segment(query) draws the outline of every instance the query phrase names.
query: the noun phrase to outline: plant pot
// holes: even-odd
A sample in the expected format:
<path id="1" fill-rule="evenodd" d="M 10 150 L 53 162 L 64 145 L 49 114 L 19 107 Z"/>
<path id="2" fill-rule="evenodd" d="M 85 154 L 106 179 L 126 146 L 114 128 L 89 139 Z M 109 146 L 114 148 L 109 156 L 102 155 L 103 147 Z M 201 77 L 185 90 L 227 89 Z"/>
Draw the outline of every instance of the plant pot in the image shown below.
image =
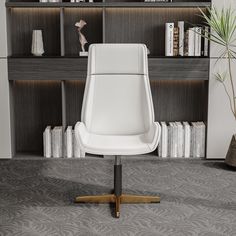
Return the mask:
<path id="1" fill-rule="evenodd" d="M 228 151 L 226 156 L 225 163 L 231 166 L 236 167 L 236 135 L 233 135 L 231 141 Z"/>

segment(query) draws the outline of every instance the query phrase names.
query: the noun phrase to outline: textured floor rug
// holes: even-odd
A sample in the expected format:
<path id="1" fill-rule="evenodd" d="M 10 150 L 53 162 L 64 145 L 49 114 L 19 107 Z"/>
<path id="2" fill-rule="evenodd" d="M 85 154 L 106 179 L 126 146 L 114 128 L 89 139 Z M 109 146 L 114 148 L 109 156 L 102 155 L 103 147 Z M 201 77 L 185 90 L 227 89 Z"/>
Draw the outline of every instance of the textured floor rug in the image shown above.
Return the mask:
<path id="1" fill-rule="evenodd" d="M 9 236 L 21 235 L 38 236 L 80 235 L 85 236 L 106 235 L 110 236 L 129 235 L 149 236 L 164 235 L 182 236 L 201 235 L 213 236 L 224 235 L 236 235 L 236 171 L 227 167 L 223 162 L 178 160 L 159 160 L 151 156 L 138 158 L 123 159 L 123 185 L 125 193 L 161 195 L 161 204 L 122 205 L 120 219 L 113 218 L 113 205 L 84 204 L 80 205 L 73 203 L 74 197 L 78 195 L 110 193 L 113 186 L 113 161 L 109 159 L 55 160 L 0 160 L 0 235 Z"/>

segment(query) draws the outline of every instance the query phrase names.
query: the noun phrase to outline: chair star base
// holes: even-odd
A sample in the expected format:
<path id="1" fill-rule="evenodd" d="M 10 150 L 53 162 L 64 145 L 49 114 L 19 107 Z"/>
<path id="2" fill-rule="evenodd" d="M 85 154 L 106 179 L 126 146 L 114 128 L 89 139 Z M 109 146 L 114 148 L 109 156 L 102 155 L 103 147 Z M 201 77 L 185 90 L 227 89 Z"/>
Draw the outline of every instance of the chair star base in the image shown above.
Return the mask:
<path id="1" fill-rule="evenodd" d="M 115 217 L 119 219 L 120 213 L 120 204 L 124 203 L 126 204 L 133 203 L 137 204 L 138 203 L 160 203 L 160 197 L 156 196 L 146 196 L 134 195 L 122 194 L 122 168 L 120 155 L 115 157 L 114 174 L 114 194 L 101 195 L 89 196 L 82 196 L 76 197 L 75 202 L 78 203 L 115 203 Z"/>
<path id="2" fill-rule="evenodd" d="M 82 196 L 76 197 L 75 202 L 78 203 L 115 203 L 115 214 L 116 218 L 119 218 L 120 214 L 120 204 L 129 204 L 136 203 L 134 204 L 143 203 L 160 203 L 160 197 L 156 196 L 146 196 L 134 195 L 122 194 L 121 196 L 117 196 L 114 194 L 108 194 L 106 195 L 86 196 Z"/>

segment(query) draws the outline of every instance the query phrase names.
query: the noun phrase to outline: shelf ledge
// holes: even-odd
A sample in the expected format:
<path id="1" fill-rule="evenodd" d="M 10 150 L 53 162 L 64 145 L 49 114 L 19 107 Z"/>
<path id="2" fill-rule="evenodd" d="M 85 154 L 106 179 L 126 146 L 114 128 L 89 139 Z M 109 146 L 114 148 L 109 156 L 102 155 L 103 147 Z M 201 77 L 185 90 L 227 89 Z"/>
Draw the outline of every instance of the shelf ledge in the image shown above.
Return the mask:
<path id="1" fill-rule="evenodd" d="M 105 7 L 111 8 L 122 7 L 141 7 L 146 8 L 144 7 L 151 8 L 149 7 L 164 8 L 173 8 L 178 7 L 195 8 L 199 7 L 201 8 L 210 7 L 212 3 L 208 2 L 170 2 L 166 3 L 160 2 L 95 2 L 91 3 L 87 2 L 72 3 L 68 2 L 56 3 L 50 3 L 30 2 L 6 2 L 6 7 L 9 8 L 74 8 L 72 7 L 81 8 L 85 7 L 87 8 L 91 8 L 96 7 L 94 8 Z"/>

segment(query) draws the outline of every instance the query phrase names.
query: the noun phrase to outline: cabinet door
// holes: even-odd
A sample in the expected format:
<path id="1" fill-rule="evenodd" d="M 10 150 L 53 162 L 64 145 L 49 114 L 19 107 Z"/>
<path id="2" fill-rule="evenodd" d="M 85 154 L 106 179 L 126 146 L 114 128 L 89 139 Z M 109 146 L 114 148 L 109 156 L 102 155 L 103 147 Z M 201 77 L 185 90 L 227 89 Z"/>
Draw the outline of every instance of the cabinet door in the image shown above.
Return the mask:
<path id="1" fill-rule="evenodd" d="M 12 154 L 11 149 L 11 137 L 10 118 L 10 112 L 9 91 L 9 83 L 7 75 L 7 59 L 0 59 L 0 110 L 0 158 L 11 158 Z"/>
<path id="2" fill-rule="evenodd" d="M 226 93 L 223 86 L 220 82 L 215 79 L 215 73 L 224 72 L 227 68 L 227 59 L 224 59 L 220 62 L 216 63 L 216 59 L 211 59 L 210 68 L 209 93 L 208 119 L 208 137 L 207 154 L 207 158 L 220 159 L 225 158 L 231 139 L 233 134 L 236 134 L 236 121 L 231 111 L 230 107 L 230 103 Z M 232 60 L 233 76 L 235 84 L 236 82 L 236 60 Z M 231 94 L 230 82 L 228 78 L 225 83 L 227 89 Z"/>
<path id="3" fill-rule="evenodd" d="M 236 122 L 233 116 L 229 105 L 229 101 L 222 85 L 220 82 L 216 81 L 215 77 L 215 73 L 219 72 L 223 72 L 227 70 L 227 60 L 223 60 L 223 62 L 216 63 L 217 58 L 220 54 L 221 48 L 217 45 L 211 42 L 211 56 L 210 69 L 209 92 L 208 120 L 208 127 L 207 150 L 207 158 L 220 159 L 225 158 L 230 142 L 232 135 L 236 133 Z M 212 0 L 212 4 L 216 9 L 221 10 L 224 6 L 226 9 L 229 7 L 236 9 L 236 0 Z M 232 68 L 234 68 L 233 75 L 236 84 L 236 60 L 233 60 Z M 229 80 L 226 83 L 227 88 L 229 88 Z"/>
<path id="4" fill-rule="evenodd" d="M 234 0 L 212 0 L 212 4 L 216 9 L 221 10 L 223 8 L 227 9 L 230 8 L 231 8 L 231 9 L 236 11 L 236 1 Z M 211 50 L 210 48 L 211 57 L 214 58 L 218 57 L 222 52 L 222 47 L 220 47 L 220 46 L 213 43 L 211 43 Z M 235 12 L 234 13 L 235 15 Z M 235 36 L 236 38 L 236 35 Z"/>

